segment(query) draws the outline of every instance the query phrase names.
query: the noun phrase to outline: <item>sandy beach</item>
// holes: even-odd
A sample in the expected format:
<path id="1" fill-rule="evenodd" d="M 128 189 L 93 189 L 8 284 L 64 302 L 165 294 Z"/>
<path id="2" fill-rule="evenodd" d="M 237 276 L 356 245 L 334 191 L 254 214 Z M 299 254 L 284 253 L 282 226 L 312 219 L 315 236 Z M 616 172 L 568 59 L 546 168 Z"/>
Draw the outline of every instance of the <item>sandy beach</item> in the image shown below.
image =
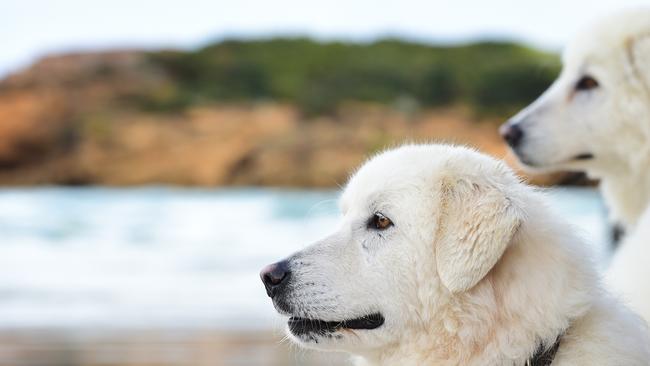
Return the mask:
<path id="1" fill-rule="evenodd" d="M 190 365 L 197 366 L 253 365 L 276 366 L 299 365 L 344 365 L 349 364 L 347 355 L 335 353 L 317 353 L 298 349 L 282 339 L 282 335 L 277 332 L 268 331 L 260 332 L 231 332 L 207 330 L 82 330 L 5 330 L 0 333 L 0 365 L 23 366 L 164 366 Z"/>

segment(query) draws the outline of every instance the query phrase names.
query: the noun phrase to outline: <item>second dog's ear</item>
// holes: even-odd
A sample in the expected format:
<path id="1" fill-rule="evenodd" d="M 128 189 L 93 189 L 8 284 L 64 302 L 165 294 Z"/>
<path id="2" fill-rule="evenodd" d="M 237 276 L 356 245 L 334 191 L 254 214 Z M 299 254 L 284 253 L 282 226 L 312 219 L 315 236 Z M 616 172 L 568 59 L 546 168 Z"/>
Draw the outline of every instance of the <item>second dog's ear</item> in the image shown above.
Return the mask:
<path id="1" fill-rule="evenodd" d="M 443 285 L 453 293 L 469 290 L 479 282 L 493 267 L 504 253 L 522 220 L 520 213 L 502 191 L 490 183 L 481 184 L 471 182 L 468 178 L 443 182 L 441 202 L 441 215 L 435 245 L 437 270 Z"/>
<path id="2" fill-rule="evenodd" d="M 645 90 L 650 93 L 650 70 L 648 70 L 648 65 L 650 65 L 650 34 L 644 34 L 628 39 L 626 43 L 626 50 L 628 62 L 633 76 L 641 82 Z"/>

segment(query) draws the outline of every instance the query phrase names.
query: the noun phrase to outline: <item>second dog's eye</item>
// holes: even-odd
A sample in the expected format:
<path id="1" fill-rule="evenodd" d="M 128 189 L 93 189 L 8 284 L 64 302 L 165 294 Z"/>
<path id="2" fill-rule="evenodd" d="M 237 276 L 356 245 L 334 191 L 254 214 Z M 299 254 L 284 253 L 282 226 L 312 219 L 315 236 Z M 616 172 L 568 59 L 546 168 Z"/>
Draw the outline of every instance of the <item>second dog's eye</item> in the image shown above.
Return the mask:
<path id="1" fill-rule="evenodd" d="M 579 91 L 584 90 L 589 90 L 595 88 L 599 86 L 599 84 L 593 77 L 586 75 L 581 78 L 576 84 L 575 89 Z"/>
<path id="2" fill-rule="evenodd" d="M 381 213 L 377 212 L 373 214 L 368 221 L 367 227 L 370 229 L 377 230 L 384 230 L 392 226 L 394 226 L 393 225 L 392 221 Z"/>

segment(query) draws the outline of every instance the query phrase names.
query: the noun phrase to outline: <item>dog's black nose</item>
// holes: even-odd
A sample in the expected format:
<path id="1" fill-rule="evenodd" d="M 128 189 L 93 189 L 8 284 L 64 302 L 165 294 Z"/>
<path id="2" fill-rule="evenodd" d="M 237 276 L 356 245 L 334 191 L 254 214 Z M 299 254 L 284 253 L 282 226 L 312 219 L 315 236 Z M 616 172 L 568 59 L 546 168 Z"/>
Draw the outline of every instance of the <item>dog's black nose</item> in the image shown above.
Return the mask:
<path id="1" fill-rule="evenodd" d="M 518 124 L 505 123 L 498 129 L 502 137 L 508 144 L 512 148 L 516 148 L 520 143 L 524 135 L 522 130 Z"/>
<path id="2" fill-rule="evenodd" d="M 266 289 L 267 295 L 272 298 L 276 295 L 278 291 L 286 282 L 290 274 L 289 265 L 289 261 L 283 261 L 276 263 L 272 264 L 265 267 L 261 270 L 260 275 Z"/>

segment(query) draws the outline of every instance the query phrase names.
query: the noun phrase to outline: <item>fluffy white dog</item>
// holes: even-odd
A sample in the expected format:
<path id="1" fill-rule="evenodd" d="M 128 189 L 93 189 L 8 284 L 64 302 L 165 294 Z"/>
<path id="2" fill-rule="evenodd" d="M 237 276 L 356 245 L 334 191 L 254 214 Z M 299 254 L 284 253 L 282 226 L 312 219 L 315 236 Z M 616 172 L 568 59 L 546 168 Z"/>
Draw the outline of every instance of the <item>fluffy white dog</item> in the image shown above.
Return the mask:
<path id="1" fill-rule="evenodd" d="M 521 162 L 528 167 L 540 170 L 573 170 L 586 171 L 590 176 L 601 179 L 600 187 L 610 212 L 610 219 L 621 225 L 630 236 L 623 243 L 622 248 L 616 255 L 607 273 L 609 287 L 624 296 L 625 300 L 646 319 L 650 319 L 650 211 L 640 224 L 639 219 L 650 203 L 650 9 L 636 9 L 606 18 L 588 28 L 568 45 L 563 56 L 563 71 L 553 85 L 536 101 L 501 127 L 502 134 Z"/>
<path id="2" fill-rule="evenodd" d="M 560 76 L 543 95 L 501 127 L 501 132 L 521 162 L 528 167 L 540 170 L 567 170 L 586 171 L 588 175 L 601 180 L 601 189 L 613 220 L 630 232 L 650 201 L 650 9 L 636 9 L 608 17 L 589 27 L 566 47 L 563 57 L 563 68 Z"/>
<path id="3" fill-rule="evenodd" d="M 563 220 L 546 207 L 544 196 L 522 182 L 502 163 L 468 149 L 442 145 L 405 146 L 379 155 L 360 168 L 345 187 L 340 200 L 342 222 L 329 236 L 280 262 L 262 269 L 261 277 L 276 309 L 288 317 L 288 332 L 292 340 L 305 347 L 323 350 L 344 350 L 359 356 L 359 365 L 506 365 L 511 366 L 650 365 L 649 343 L 644 323 L 601 289 L 583 244 Z"/>

